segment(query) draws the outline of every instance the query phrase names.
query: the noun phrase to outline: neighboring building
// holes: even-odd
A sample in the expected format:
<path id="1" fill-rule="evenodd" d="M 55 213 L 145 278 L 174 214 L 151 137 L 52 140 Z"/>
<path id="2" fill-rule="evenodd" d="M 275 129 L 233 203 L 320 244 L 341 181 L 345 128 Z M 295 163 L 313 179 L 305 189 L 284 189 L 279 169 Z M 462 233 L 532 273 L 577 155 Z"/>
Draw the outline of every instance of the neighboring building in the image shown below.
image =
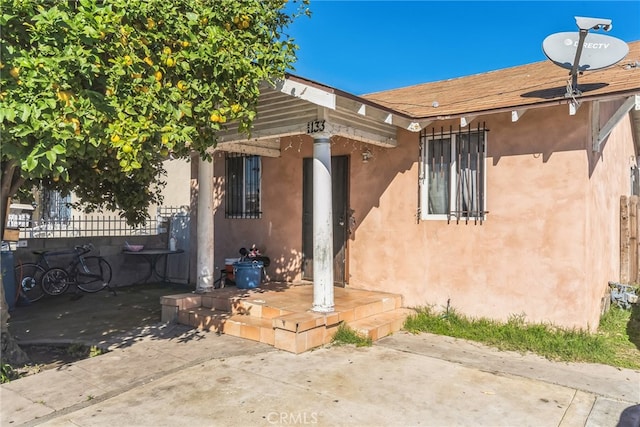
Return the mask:
<path id="1" fill-rule="evenodd" d="M 333 266 L 331 277 L 337 286 L 402 293 L 405 307 L 432 306 L 438 309 L 452 308 L 468 316 L 505 320 L 522 314 L 528 322 L 546 322 L 565 327 L 595 330 L 608 295 L 608 282 L 620 278 L 620 198 L 632 194 L 632 177 L 636 173 L 640 136 L 640 42 L 632 42 L 628 56 L 613 67 L 580 75 L 581 96 L 567 97 L 568 72 L 547 61 L 449 80 L 358 96 L 292 75 L 274 88 L 264 88 L 251 138 L 235 134 L 235 128 L 223 135 L 214 155 L 212 196 L 214 267 L 223 268 L 226 258 L 235 257 L 240 247 L 255 244 L 272 260 L 267 272 L 271 280 L 295 281 L 314 278 L 314 250 L 319 250 L 317 242 L 332 234 Z M 313 192 L 323 188 L 314 184 L 313 164 L 324 162 L 332 183 L 323 216 L 332 220 L 332 233 L 313 233 Z"/>

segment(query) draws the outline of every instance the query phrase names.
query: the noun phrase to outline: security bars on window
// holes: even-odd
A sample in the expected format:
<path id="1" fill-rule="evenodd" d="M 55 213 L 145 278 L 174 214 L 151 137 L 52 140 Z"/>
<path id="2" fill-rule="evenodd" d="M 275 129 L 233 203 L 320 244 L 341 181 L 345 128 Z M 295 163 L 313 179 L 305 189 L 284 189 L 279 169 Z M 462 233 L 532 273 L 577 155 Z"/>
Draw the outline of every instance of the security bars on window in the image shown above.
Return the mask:
<path id="1" fill-rule="evenodd" d="M 260 208 L 261 204 L 260 195 L 261 191 L 261 160 L 260 156 L 256 156 L 228 153 L 225 160 L 226 189 L 225 194 L 226 198 L 225 215 L 228 218 L 260 218 L 262 213 Z"/>
<path id="2" fill-rule="evenodd" d="M 424 219 L 446 219 L 483 220 L 485 215 L 485 179 L 486 131 L 484 123 L 474 129 L 470 127 L 466 129 L 458 128 L 455 132 L 452 127 L 426 130 L 421 131 L 420 159 L 420 207 L 419 218 Z"/>

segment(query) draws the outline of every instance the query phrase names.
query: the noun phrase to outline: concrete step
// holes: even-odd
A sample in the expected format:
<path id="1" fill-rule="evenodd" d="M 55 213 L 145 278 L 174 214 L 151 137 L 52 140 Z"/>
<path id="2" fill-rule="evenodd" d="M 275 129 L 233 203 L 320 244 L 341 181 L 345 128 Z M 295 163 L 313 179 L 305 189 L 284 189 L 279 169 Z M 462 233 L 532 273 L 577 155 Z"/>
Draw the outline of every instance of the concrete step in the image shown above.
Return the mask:
<path id="1" fill-rule="evenodd" d="M 356 320 L 346 323 L 352 329 L 363 336 L 368 337 L 375 341 L 400 330 L 402 327 L 406 318 L 411 314 L 415 314 L 414 310 L 403 308 L 398 308 L 393 310 L 387 311 Z"/>

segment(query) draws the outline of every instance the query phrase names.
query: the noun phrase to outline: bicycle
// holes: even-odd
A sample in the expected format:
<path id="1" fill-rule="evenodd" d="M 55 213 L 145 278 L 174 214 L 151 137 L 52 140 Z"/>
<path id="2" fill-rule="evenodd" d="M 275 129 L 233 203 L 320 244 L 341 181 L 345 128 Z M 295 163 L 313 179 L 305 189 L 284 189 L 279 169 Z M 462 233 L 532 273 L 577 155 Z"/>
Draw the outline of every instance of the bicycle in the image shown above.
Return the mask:
<path id="1" fill-rule="evenodd" d="M 34 302 L 42 298 L 45 294 L 40 285 L 40 281 L 46 270 L 43 267 L 36 263 L 23 263 L 19 261 L 15 269 L 16 280 L 18 292 L 17 299 L 20 293 L 30 302 Z"/>
<path id="2" fill-rule="evenodd" d="M 83 256 L 93 250 L 93 244 L 87 244 L 89 245 L 75 246 L 72 253 L 73 259 L 66 268 L 53 267 L 48 269 L 42 277 L 41 286 L 45 293 L 54 296 L 66 292 L 70 285 L 74 285 L 79 289 L 88 293 L 95 293 L 108 287 L 115 295 L 115 291 L 110 286 L 110 282 L 112 278 L 112 269 L 109 263 L 101 256 Z"/>
<path id="3" fill-rule="evenodd" d="M 40 255 L 37 263 L 18 263 L 16 270 L 17 282 L 20 289 L 29 302 L 34 302 L 46 295 L 56 296 L 66 292 L 70 285 L 74 285 L 83 292 L 94 293 L 108 287 L 115 295 L 115 291 L 110 286 L 112 271 L 110 264 L 101 256 L 83 256 L 93 249 L 92 243 L 87 245 L 77 246 L 70 250 L 54 251 L 34 251 L 33 254 Z M 52 267 L 49 260 L 51 256 L 73 255 L 73 259 L 66 268 Z"/>

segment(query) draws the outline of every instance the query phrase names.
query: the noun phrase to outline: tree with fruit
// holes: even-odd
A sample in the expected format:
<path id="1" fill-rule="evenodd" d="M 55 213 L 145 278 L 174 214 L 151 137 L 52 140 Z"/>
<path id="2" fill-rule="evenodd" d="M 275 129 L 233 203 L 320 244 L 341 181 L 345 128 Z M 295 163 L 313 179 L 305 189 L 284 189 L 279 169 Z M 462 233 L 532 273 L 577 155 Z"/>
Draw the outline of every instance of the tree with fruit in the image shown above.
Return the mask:
<path id="1" fill-rule="evenodd" d="M 292 7 L 283 0 L 5 0 L 0 13 L 0 120 L 1 160 L 0 231 L 4 230 L 7 201 L 20 189 L 40 185 L 44 188 L 75 194 L 86 211 L 103 209 L 120 210 L 132 225 L 146 220 L 149 205 L 161 202 L 164 172 L 163 162 L 169 155 L 184 159 L 195 152 L 210 160 L 210 149 L 216 145 L 216 134 L 230 122 L 237 123 L 241 132 L 249 133 L 255 117 L 260 85 L 282 77 L 295 61 L 297 47 L 285 29 L 302 13 L 308 13 L 306 0 Z"/>

